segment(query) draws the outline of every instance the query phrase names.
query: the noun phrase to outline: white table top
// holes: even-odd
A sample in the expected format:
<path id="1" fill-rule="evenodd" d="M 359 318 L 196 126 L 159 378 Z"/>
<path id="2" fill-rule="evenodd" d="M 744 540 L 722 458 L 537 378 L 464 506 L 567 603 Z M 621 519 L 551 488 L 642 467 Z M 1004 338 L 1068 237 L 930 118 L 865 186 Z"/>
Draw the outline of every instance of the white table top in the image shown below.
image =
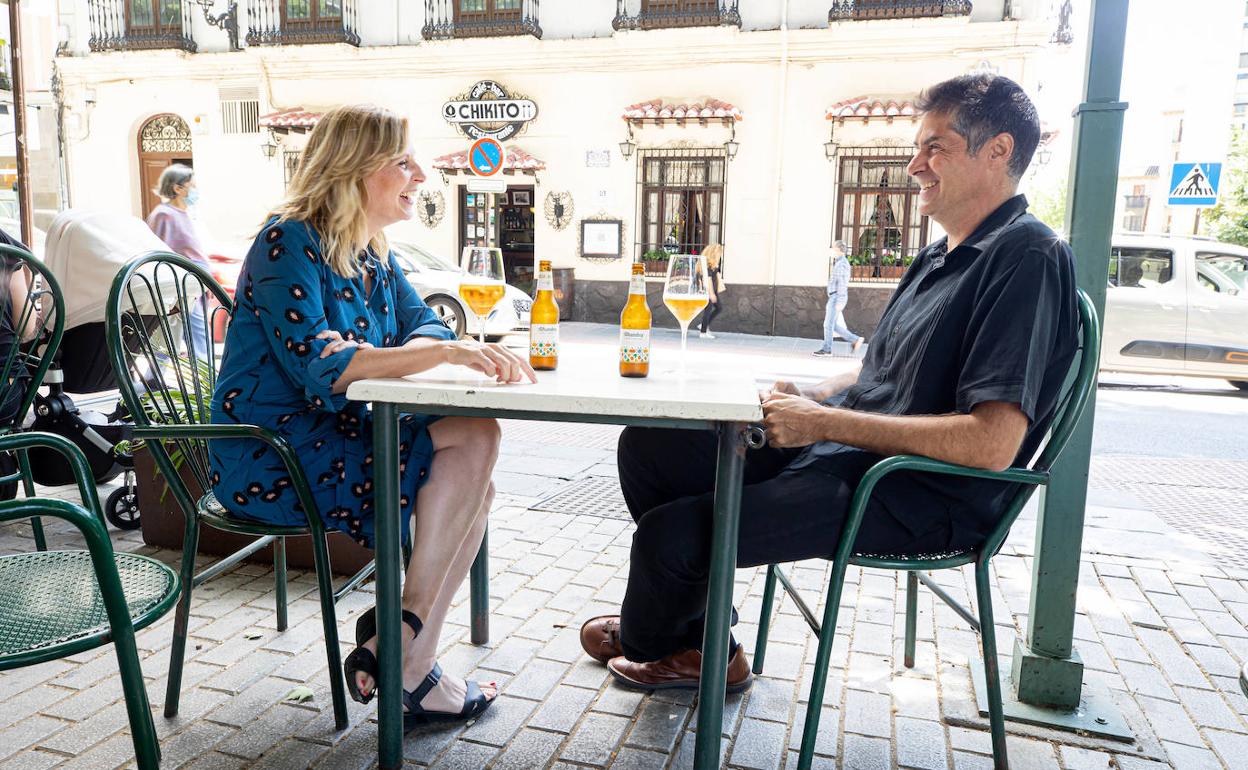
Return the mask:
<path id="1" fill-rule="evenodd" d="M 723 367 L 677 373 L 674 354 L 661 363 L 652 362 L 648 378 L 624 378 L 618 374 L 618 359 L 614 349 L 597 346 L 562 345 L 557 371 L 537 373 L 538 383 L 501 385 L 465 367 L 443 366 L 404 378 L 359 380 L 348 386 L 347 395 L 350 400 L 393 403 L 412 407 L 415 412 L 422 406 L 547 413 L 554 419 L 561 413 L 613 417 L 728 422 L 759 422 L 762 418 L 758 388 L 750 369 Z"/>

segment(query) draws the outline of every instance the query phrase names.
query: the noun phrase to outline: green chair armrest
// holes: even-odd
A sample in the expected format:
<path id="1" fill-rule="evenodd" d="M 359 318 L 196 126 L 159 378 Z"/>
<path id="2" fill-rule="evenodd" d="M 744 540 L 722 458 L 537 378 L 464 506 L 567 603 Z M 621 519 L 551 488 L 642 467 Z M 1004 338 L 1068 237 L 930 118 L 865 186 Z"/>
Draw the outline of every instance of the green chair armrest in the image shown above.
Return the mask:
<path id="1" fill-rule="evenodd" d="M 164 425 L 136 426 L 133 433 L 136 439 L 170 440 L 191 439 L 254 438 L 272 447 L 282 461 L 291 477 L 292 485 L 308 519 L 310 529 L 315 535 L 322 531 L 324 526 L 301 464 L 295 450 L 285 438 L 274 431 L 260 426 L 248 424 L 214 425 L 204 424 Z M 184 501 L 188 511 L 194 510 L 193 501 Z M 180 496 L 176 488 L 174 496 Z"/>
<path id="2" fill-rule="evenodd" d="M 854 494 L 834 559 L 840 561 L 849 559 L 871 495 L 876 485 L 888 474 L 901 470 L 909 470 L 965 477 L 980 478 L 1034 486 L 1046 484 L 1050 478 L 1048 472 L 1017 468 L 995 471 L 964 466 L 915 455 L 896 455 L 877 462 L 865 473 Z"/>
<path id="3" fill-rule="evenodd" d="M 75 479 L 84 507 L 95 513 L 99 524 L 103 528 L 102 508 L 99 502 L 97 490 L 92 472 L 80 448 L 67 439 L 59 435 L 37 431 L 28 431 L 7 434 L 0 436 L 0 452 L 9 451 L 22 451 L 37 447 L 48 448 L 61 454 L 69 464 Z"/>

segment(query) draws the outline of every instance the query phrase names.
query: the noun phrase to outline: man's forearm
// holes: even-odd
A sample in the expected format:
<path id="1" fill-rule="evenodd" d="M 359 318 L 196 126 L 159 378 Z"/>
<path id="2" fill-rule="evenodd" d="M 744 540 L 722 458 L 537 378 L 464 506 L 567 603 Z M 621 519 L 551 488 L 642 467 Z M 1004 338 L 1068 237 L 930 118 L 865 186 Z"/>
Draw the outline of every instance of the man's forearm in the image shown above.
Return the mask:
<path id="1" fill-rule="evenodd" d="M 857 381 L 861 367 L 861 362 L 857 362 L 851 369 L 833 376 L 815 385 L 803 390 L 803 395 L 813 400 L 821 402 L 834 395 L 849 388 Z"/>
<path id="2" fill-rule="evenodd" d="M 881 455 L 912 454 L 966 466 L 998 470 L 1008 467 L 1013 462 L 1028 422 L 1016 405 L 993 402 L 979 406 L 970 414 L 922 415 L 890 415 L 826 407 L 821 432 L 824 439 L 864 449 Z"/>

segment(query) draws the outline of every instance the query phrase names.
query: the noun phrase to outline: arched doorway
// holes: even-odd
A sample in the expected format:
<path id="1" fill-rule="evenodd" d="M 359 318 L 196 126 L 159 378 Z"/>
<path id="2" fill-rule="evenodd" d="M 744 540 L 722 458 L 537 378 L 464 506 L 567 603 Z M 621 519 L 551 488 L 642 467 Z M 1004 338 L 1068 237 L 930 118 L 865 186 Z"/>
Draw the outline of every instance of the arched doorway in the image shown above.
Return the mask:
<path id="1" fill-rule="evenodd" d="M 191 133 L 185 121 L 172 114 L 154 116 L 141 127 L 138 137 L 138 150 L 142 204 L 142 215 L 145 219 L 152 209 L 161 202 L 155 193 L 161 172 L 173 162 L 193 166 Z"/>

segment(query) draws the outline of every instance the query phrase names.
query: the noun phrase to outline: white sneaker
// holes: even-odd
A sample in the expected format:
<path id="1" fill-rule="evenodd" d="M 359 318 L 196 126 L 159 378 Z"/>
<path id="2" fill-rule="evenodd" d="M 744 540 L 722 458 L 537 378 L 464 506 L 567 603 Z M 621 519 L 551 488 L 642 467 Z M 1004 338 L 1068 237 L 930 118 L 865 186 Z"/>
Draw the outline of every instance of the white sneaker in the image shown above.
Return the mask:
<path id="1" fill-rule="evenodd" d="M 700 337 L 706 339 L 716 339 L 712 332 L 706 331 L 708 332 L 700 332 Z"/>

